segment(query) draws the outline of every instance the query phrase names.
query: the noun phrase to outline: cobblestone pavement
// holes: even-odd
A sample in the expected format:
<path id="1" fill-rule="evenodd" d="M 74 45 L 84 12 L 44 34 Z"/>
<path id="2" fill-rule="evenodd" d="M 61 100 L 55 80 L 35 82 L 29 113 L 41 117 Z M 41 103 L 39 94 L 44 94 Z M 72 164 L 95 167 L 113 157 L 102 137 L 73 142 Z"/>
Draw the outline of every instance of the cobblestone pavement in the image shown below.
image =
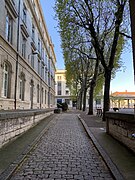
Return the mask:
<path id="1" fill-rule="evenodd" d="M 113 179 L 109 171 L 92 143 L 88 137 L 81 123 L 78 119 L 77 115 L 73 114 L 61 114 L 57 116 L 55 123 L 54 122 L 52 126 L 42 137 L 35 148 L 31 152 L 23 164 L 19 167 L 17 171 L 11 179 L 14 180 L 23 180 L 21 179 L 30 180 L 36 180 L 40 179 L 49 180 L 68 180 L 66 179 L 74 180 L 72 179 L 79 180 L 96 180 L 94 179 L 100 180 L 104 179 L 109 180 Z"/>

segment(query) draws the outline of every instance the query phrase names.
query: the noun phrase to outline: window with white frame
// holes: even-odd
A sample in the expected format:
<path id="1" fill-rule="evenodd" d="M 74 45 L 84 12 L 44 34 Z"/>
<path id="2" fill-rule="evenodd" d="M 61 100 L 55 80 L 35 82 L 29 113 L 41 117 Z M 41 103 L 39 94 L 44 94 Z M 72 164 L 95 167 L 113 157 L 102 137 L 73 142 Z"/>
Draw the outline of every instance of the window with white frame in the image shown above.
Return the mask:
<path id="1" fill-rule="evenodd" d="M 22 42 L 21 53 L 24 58 L 26 57 L 26 39 L 22 33 L 22 40 L 21 44 Z"/>
<path id="2" fill-rule="evenodd" d="M 45 55 L 45 64 L 47 68 L 47 57 L 48 59 L 46 52 Z"/>
<path id="3" fill-rule="evenodd" d="M 45 89 L 45 105 L 47 101 L 47 91 Z"/>
<path id="4" fill-rule="evenodd" d="M 24 97 L 25 85 L 25 75 L 22 73 L 20 77 L 20 86 L 19 99 L 23 101 L 24 101 Z"/>
<path id="5" fill-rule="evenodd" d="M 39 83 L 37 86 L 37 103 L 39 103 L 39 93 L 40 95 Z"/>
<path id="6" fill-rule="evenodd" d="M 44 61 L 44 48 L 42 43 L 42 58 Z"/>
<path id="7" fill-rule="evenodd" d="M 34 51 L 32 49 L 31 52 L 31 65 L 34 69 L 34 53 L 33 55 Z"/>
<path id="8" fill-rule="evenodd" d="M 9 98 L 10 98 L 10 80 L 11 76 L 10 72 L 10 68 L 9 64 L 5 62 L 4 64 L 3 73 L 3 93 L 4 97 Z"/>
<path id="9" fill-rule="evenodd" d="M 12 44 L 13 32 L 13 20 L 11 16 L 10 17 L 9 13 L 7 13 L 6 18 L 6 40 Z"/>
<path id="10" fill-rule="evenodd" d="M 48 72 L 48 84 L 50 87 L 50 74 Z"/>
<path id="11" fill-rule="evenodd" d="M 9 78 L 8 67 L 6 63 L 4 65 L 4 96 L 7 97 L 8 91 L 8 76 Z"/>
<path id="12" fill-rule="evenodd" d="M 44 80 L 44 64 L 42 63 L 41 76 Z"/>
<path id="13" fill-rule="evenodd" d="M 38 57 L 38 73 L 40 76 L 40 59 Z"/>
<path id="14" fill-rule="evenodd" d="M 60 81 L 58 82 L 57 83 L 57 94 L 60 95 L 62 94 L 62 90 L 61 83 Z"/>
<path id="15" fill-rule="evenodd" d="M 45 82 L 48 83 L 48 73 L 46 69 L 45 70 Z"/>
<path id="16" fill-rule="evenodd" d="M 61 81 L 61 76 L 57 76 L 57 80 Z"/>
<path id="17" fill-rule="evenodd" d="M 43 105 L 44 92 L 43 88 L 42 87 L 41 96 L 41 101 Z"/>

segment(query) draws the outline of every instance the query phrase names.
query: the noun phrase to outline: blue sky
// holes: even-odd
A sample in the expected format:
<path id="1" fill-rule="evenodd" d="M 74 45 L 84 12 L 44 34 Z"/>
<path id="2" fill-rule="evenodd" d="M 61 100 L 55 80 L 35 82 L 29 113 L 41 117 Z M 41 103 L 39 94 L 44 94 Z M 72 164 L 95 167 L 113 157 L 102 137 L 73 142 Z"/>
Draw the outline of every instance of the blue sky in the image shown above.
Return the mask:
<path id="1" fill-rule="evenodd" d="M 64 69 L 64 62 L 62 53 L 60 36 L 58 32 L 57 23 L 58 22 L 54 19 L 55 13 L 53 9 L 55 1 L 56 0 L 40 0 L 44 14 L 45 19 L 48 30 L 54 44 L 54 48 L 57 60 L 56 68 L 59 69 Z M 129 50 L 124 50 L 124 51 L 121 57 L 123 63 L 126 68 L 125 71 L 119 71 L 116 73 L 116 77 L 112 80 L 111 85 L 111 90 L 112 92 L 119 91 L 126 91 L 124 90 L 130 91 L 134 91 L 135 93 L 135 88 L 133 76 L 133 60 L 131 46 L 127 49 Z"/>
<path id="2" fill-rule="evenodd" d="M 123 55 L 122 53 L 121 59 L 124 64 L 125 68 L 126 68 L 125 71 L 119 71 L 116 73 L 116 77 L 112 80 L 111 85 L 111 91 L 123 91 L 128 90 L 126 91 L 131 91 L 135 92 L 134 77 L 133 67 L 133 63 L 132 50 L 130 49 L 131 50 L 127 49 L 129 50 L 124 50 Z M 131 49 L 131 46 L 130 47 Z"/>
<path id="3" fill-rule="evenodd" d="M 54 19 L 55 13 L 53 9 L 53 8 L 55 4 L 55 0 L 40 0 L 44 14 L 45 19 L 49 34 L 50 34 L 54 45 L 54 48 L 57 60 L 57 64 L 56 65 L 57 69 L 63 69 L 65 68 L 64 63 L 62 52 L 60 39 L 60 34 L 59 36 L 57 25 L 57 21 Z"/>

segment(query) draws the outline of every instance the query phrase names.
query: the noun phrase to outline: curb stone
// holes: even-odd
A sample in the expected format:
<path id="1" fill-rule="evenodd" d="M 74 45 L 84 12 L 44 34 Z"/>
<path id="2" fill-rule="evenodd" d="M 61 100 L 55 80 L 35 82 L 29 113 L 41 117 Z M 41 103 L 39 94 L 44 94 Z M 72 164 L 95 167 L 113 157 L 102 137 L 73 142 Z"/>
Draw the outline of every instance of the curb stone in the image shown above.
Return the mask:
<path id="1" fill-rule="evenodd" d="M 116 180 L 123 180 L 125 179 L 118 169 L 109 156 L 101 146 L 98 142 L 94 136 L 85 122 L 80 116 L 79 114 L 78 117 L 80 120 L 88 135 L 91 139 L 96 148 L 103 159 L 105 163 L 111 172 L 113 176 Z"/>

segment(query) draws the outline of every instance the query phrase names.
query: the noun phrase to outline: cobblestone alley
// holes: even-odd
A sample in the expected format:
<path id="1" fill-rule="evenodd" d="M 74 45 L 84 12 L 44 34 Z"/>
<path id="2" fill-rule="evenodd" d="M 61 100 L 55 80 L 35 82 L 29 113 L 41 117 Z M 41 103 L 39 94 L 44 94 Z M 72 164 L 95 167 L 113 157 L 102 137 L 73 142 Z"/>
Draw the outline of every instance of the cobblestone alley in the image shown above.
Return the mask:
<path id="1" fill-rule="evenodd" d="M 50 127 L 47 131 L 42 137 L 34 149 L 30 152 L 28 156 L 12 177 L 11 180 L 23 180 L 21 179 L 30 180 L 36 180 L 40 179 L 49 180 L 60 180 L 58 179 L 64 180 L 68 179 L 73 180 L 71 179 L 80 180 L 91 180 L 95 179 L 99 180 L 104 179 L 109 180 L 113 179 L 109 171 L 89 138 L 76 114 L 61 114 L 56 116 L 52 122 Z"/>

